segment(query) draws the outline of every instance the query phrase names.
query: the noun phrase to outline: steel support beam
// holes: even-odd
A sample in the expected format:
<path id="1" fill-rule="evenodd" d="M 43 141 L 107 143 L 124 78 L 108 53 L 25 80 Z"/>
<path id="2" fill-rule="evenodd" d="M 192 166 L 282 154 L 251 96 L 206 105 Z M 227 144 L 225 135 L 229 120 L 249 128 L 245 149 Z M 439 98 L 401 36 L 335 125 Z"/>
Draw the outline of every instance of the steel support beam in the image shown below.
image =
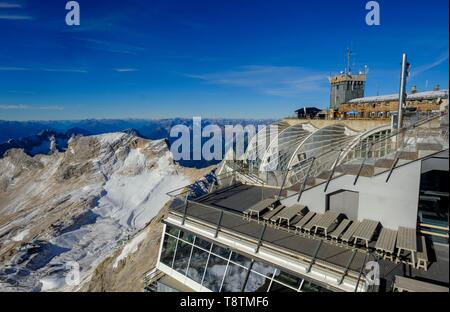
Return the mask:
<path id="1" fill-rule="evenodd" d="M 297 202 L 299 202 L 304 189 L 305 189 L 307 180 L 309 176 L 311 169 L 315 161 L 315 159 L 313 156 L 310 166 L 308 168 L 307 173 L 305 177 L 298 195 Z"/>
<path id="2" fill-rule="evenodd" d="M 338 155 L 334 164 L 333 165 L 331 172 L 324 189 L 324 192 L 326 192 L 330 182 L 334 174 L 336 166 L 337 166 L 338 162 L 343 151 L 344 150 L 340 150 L 339 154 Z"/>
<path id="3" fill-rule="evenodd" d="M 215 233 L 214 238 L 217 238 L 220 228 L 220 226 L 222 219 L 224 213 L 223 210 L 221 210 L 218 221 Z"/>
<path id="4" fill-rule="evenodd" d="M 259 238 L 258 241 L 257 246 L 255 250 L 255 254 L 257 254 L 258 253 L 261 246 L 263 237 L 267 227 L 267 225 L 265 222 Z"/>

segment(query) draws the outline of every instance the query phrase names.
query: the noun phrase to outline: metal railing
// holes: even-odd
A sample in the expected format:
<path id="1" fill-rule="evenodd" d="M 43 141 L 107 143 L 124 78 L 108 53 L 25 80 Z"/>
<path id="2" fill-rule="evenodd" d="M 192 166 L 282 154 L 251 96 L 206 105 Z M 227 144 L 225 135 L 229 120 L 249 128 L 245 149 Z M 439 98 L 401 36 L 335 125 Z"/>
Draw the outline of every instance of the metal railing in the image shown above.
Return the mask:
<path id="1" fill-rule="evenodd" d="M 373 165 L 379 159 L 397 155 L 399 151 L 407 151 L 419 143 L 430 143 L 426 139 L 434 138 L 437 143 L 443 144 L 443 149 L 448 148 L 448 111 L 422 118 L 414 123 L 408 124 L 400 130 L 395 129 L 378 136 L 364 138 L 349 151 L 341 148 L 330 149 L 318 155 L 304 159 L 297 165 L 289 169 L 259 172 L 251 170 L 250 166 L 244 162 L 230 161 L 226 163 L 225 172 L 219 175 L 212 173 L 198 180 L 191 185 L 174 190 L 166 194 L 174 198 L 178 198 L 183 201 L 202 198 L 213 192 L 233 185 L 238 182 L 265 187 L 279 188 L 278 198 L 282 195 L 283 190 L 287 188 L 292 189 L 299 188 L 295 195 L 300 197 L 302 192 L 315 184 L 308 186 L 306 182 L 311 178 L 315 179 L 322 174 L 330 173 L 325 179 L 328 183 L 334 178 L 332 174 L 338 165 L 347 164 L 354 164 L 361 165 L 358 171 L 358 177 L 364 165 Z M 395 166 L 385 169 L 393 171 Z M 339 157 L 343 153 L 345 157 Z"/>

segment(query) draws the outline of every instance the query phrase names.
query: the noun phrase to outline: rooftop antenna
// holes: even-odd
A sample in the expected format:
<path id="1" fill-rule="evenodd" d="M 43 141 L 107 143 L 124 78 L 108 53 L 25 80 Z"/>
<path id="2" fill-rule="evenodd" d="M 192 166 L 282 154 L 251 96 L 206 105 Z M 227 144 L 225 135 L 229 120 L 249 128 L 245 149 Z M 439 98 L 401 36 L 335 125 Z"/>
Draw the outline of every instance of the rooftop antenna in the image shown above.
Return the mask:
<path id="1" fill-rule="evenodd" d="M 352 52 L 350 48 L 348 48 L 347 51 L 347 69 L 346 69 L 348 74 L 351 74 L 351 60 Z"/>

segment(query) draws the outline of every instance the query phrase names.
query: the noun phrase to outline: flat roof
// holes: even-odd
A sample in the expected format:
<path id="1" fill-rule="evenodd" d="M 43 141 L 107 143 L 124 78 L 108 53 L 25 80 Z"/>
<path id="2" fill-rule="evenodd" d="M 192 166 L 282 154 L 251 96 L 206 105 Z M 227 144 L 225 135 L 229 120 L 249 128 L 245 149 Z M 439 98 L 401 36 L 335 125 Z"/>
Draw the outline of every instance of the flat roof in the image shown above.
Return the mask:
<path id="1" fill-rule="evenodd" d="M 258 241 L 262 232 L 264 225 L 255 221 L 247 221 L 243 219 L 242 212 L 262 199 L 271 197 L 277 193 L 277 190 L 263 187 L 238 184 L 238 185 L 220 191 L 216 193 L 211 193 L 207 198 L 201 199 L 195 202 L 190 202 L 186 211 L 186 215 L 211 224 L 216 225 L 220 217 L 220 208 L 229 213 L 224 213 L 221 220 L 221 228 L 225 229 Z M 300 236 L 294 232 L 281 229 L 276 229 L 272 227 L 267 227 L 262 238 L 262 243 L 272 245 L 308 257 L 313 257 L 320 242 L 322 241 L 316 259 L 337 267 L 341 270 L 346 268 L 353 253 L 353 248 L 341 246 L 331 243 L 319 238 L 306 237 Z M 365 253 L 358 250 L 350 264 L 349 269 L 358 273 L 364 265 Z M 184 205 L 179 205 L 171 210 L 180 214 L 184 214 Z M 216 209 L 207 208 L 203 205 L 209 206 Z"/>
<path id="2" fill-rule="evenodd" d="M 367 254 L 366 249 L 347 246 L 330 242 L 322 238 L 310 236 L 301 236 L 292 231 L 288 231 L 282 228 L 278 229 L 267 226 L 261 241 L 264 246 L 272 247 L 309 258 L 316 256 L 316 263 L 333 268 L 340 272 L 347 268 L 357 274 L 364 268 L 367 261 L 377 260 L 380 265 L 380 277 L 386 280 L 386 289 L 391 289 L 395 274 L 405 276 L 406 272 L 419 279 L 430 282 L 436 282 L 440 285 L 448 287 L 449 280 L 448 259 L 448 245 L 434 247 L 435 260 L 427 271 L 412 269 L 401 263 L 397 264 L 393 262 L 379 259 L 372 253 Z M 278 189 L 250 185 L 236 184 L 229 187 L 219 190 L 197 199 L 189 201 L 185 215 L 216 227 L 222 210 L 224 212 L 221 219 L 220 228 L 257 242 L 261 235 L 264 226 L 262 222 L 243 220 L 243 212 L 247 209 L 263 199 L 274 197 L 278 194 Z M 173 202 L 170 211 L 179 215 L 184 215 L 184 204 L 180 202 Z M 371 242 L 370 247 L 374 247 L 375 242 Z"/>
<path id="3" fill-rule="evenodd" d="M 412 101 L 415 100 L 419 100 L 444 98 L 448 98 L 449 95 L 448 90 L 441 90 L 437 91 L 429 91 L 413 93 L 408 94 L 406 100 Z M 352 99 L 346 103 L 358 103 L 377 102 L 390 101 L 394 101 L 398 100 L 399 96 L 398 94 L 389 94 L 391 95 L 372 96 L 360 98 Z"/>

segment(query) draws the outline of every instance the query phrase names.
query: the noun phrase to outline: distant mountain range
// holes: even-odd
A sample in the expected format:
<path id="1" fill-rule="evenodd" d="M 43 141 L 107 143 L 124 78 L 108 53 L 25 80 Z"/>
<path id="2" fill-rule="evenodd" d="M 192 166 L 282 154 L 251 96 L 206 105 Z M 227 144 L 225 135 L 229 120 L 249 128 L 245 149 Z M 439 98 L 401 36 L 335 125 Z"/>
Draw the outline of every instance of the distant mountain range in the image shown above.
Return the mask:
<path id="1" fill-rule="evenodd" d="M 192 129 L 193 119 L 175 118 L 171 119 L 148 120 L 140 119 L 96 119 L 68 121 L 4 121 L 0 120 L 0 157 L 3 157 L 4 153 L 12 148 L 18 148 L 22 149 L 29 155 L 33 156 L 37 154 L 46 154 L 50 152 L 51 138 L 55 137 L 56 147 L 59 151 L 65 151 L 67 147 L 67 142 L 72 136 L 79 135 L 85 136 L 116 132 L 126 132 L 147 139 L 153 140 L 166 139 L 169 146 L 177 139 L 169 137 L 170 130 L 173 126 L 180 125 L 185 125 Z M 218 126 L 223 129 L 227 125 L 235 125 L 240 124 L 245 127 L 247 125 L 263 125 L 272 123 L 275 120 L 239 119 L 202 119 L 202 127 L 213 124 Z M 217 163 L 217 161 L 195 160 L 186 161 L 182 160 L 179 163 L 183 166 L 201 168 Z"/>

